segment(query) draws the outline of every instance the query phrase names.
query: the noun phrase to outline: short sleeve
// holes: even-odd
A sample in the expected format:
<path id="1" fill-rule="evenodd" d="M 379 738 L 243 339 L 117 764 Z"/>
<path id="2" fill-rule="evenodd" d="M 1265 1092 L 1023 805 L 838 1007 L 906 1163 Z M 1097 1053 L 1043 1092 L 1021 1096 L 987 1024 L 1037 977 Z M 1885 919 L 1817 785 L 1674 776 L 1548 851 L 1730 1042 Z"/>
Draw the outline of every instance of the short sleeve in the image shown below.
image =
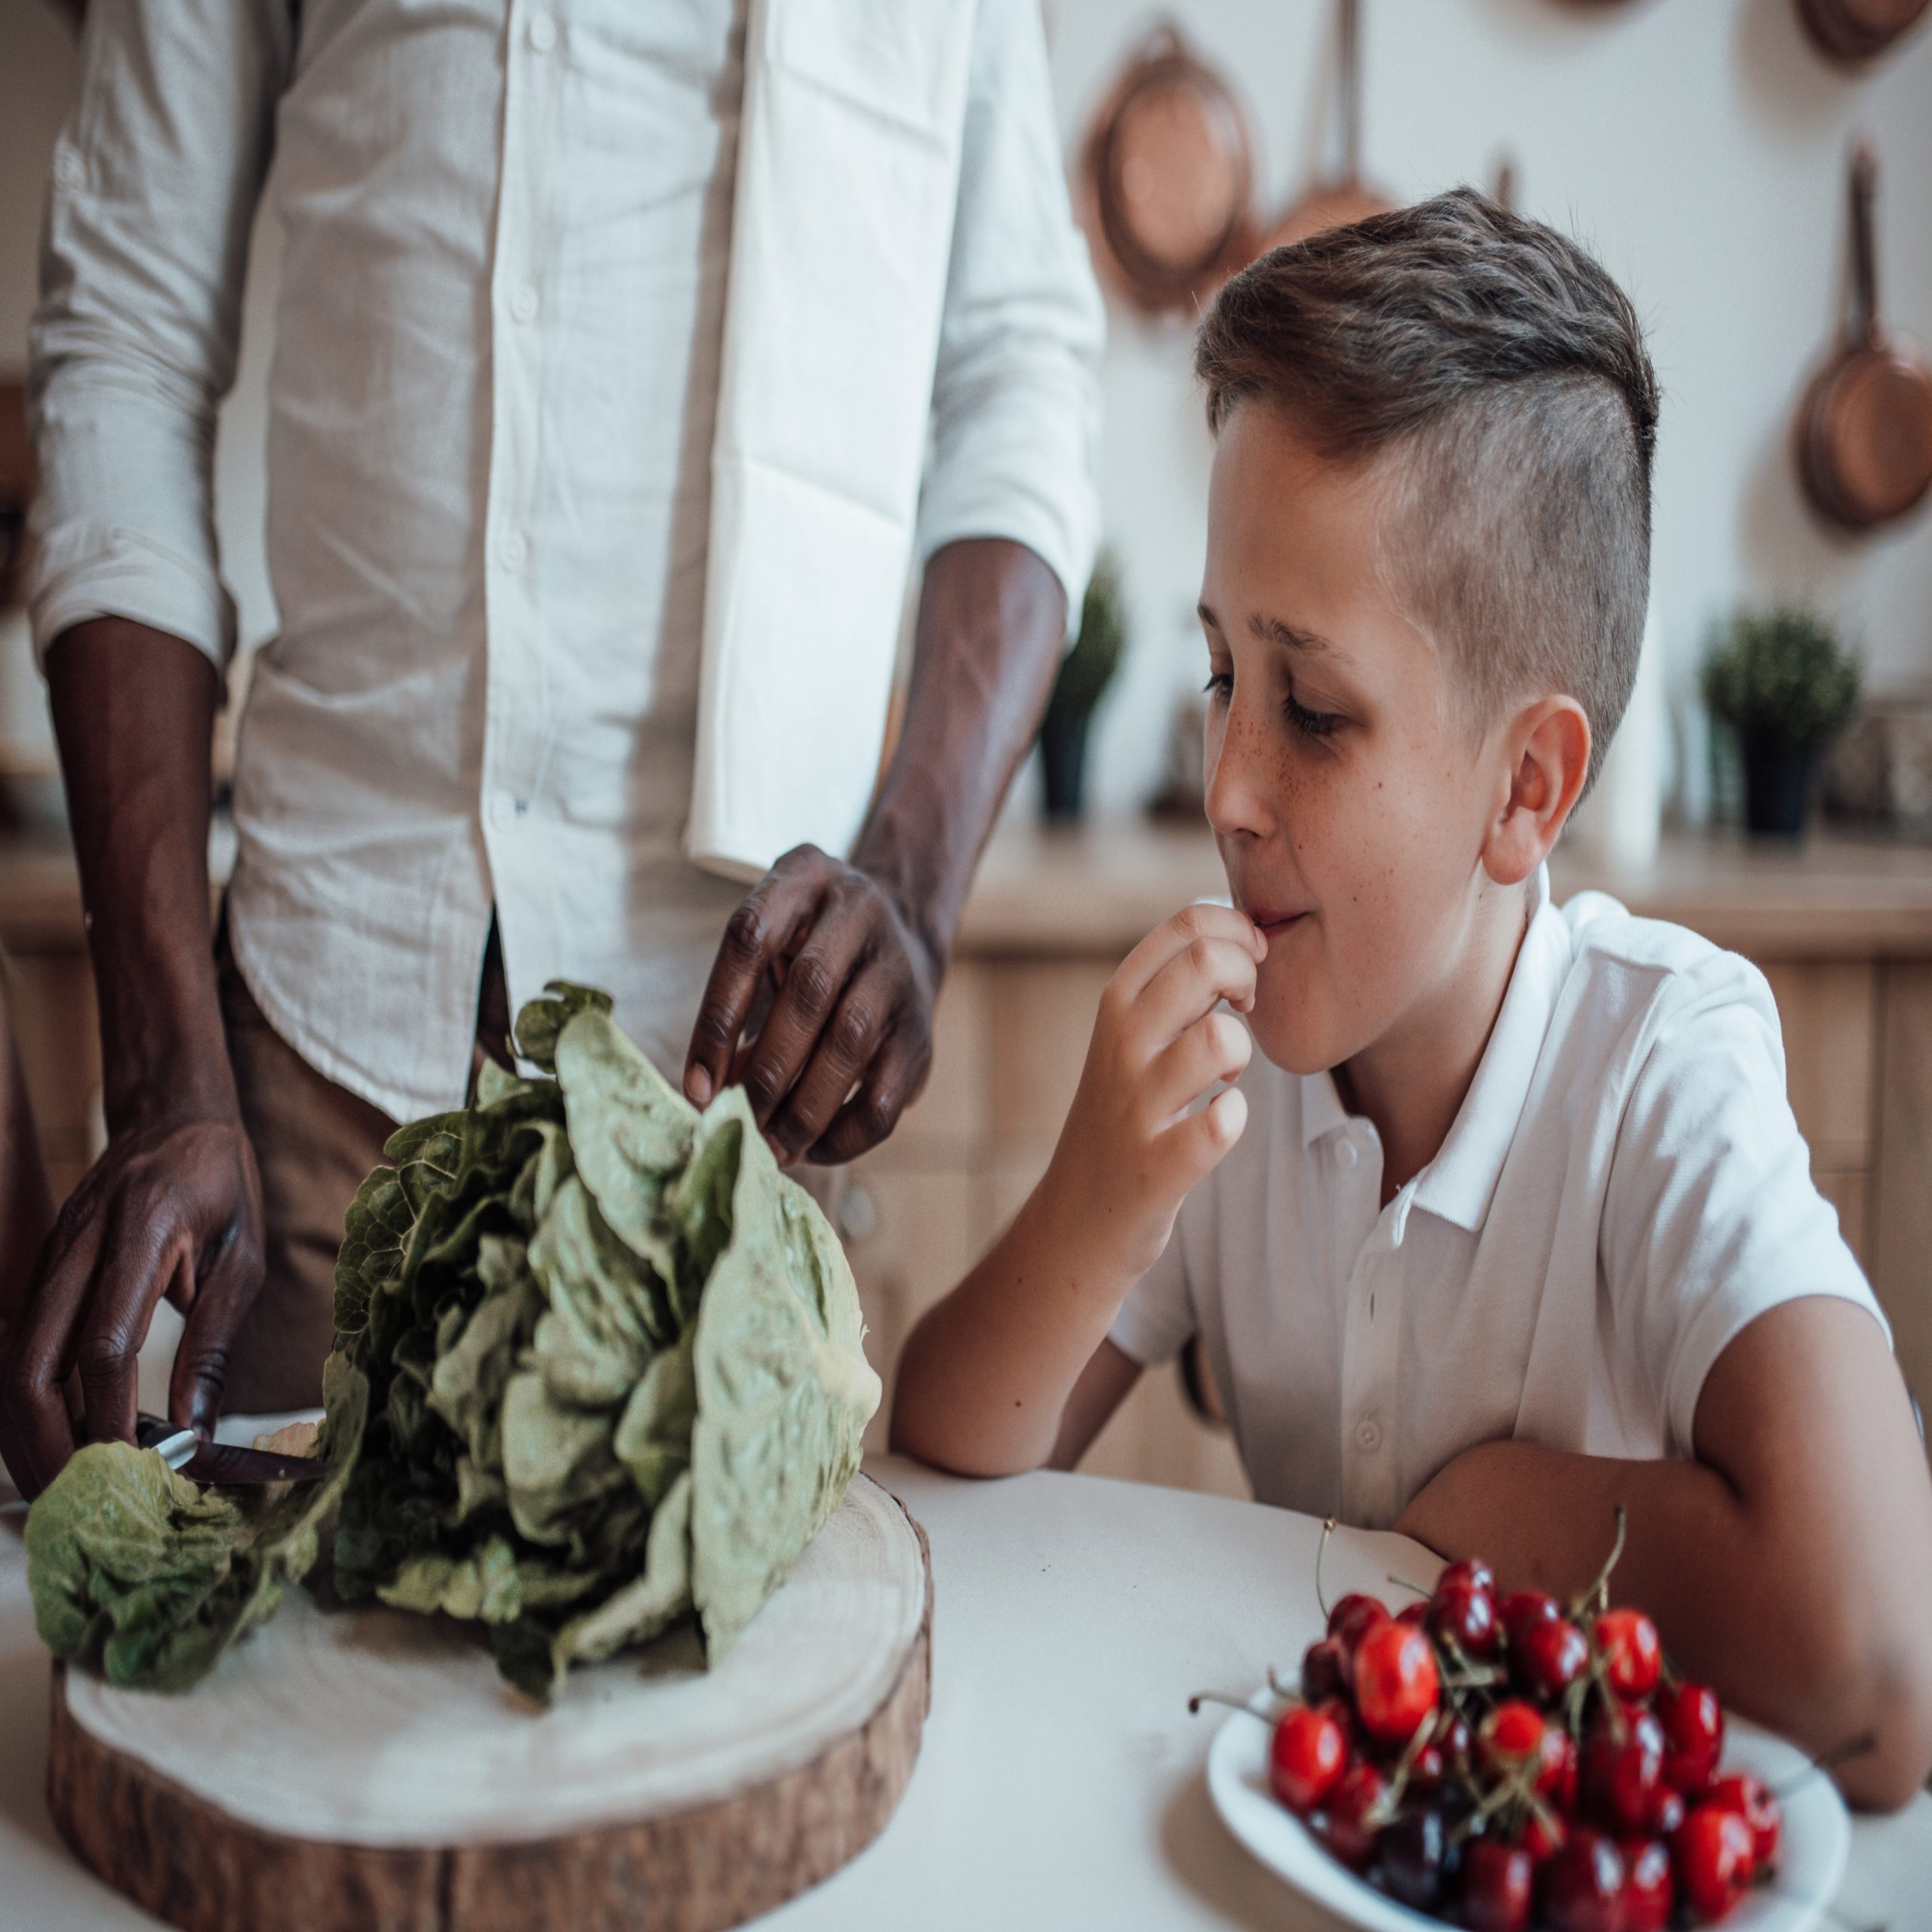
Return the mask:
<path id="1" fill-rule="evenodd" d="M 1178 1223 L 1164 1251 L 1152 1267 L 1130 1291 L 1109 1330 L 1108 1339 L 1143 1367 L 1156 1367 L 1174 1358 L 1196 1331 L 1197 1322 L 1189 1292 L 1181 1229 Z"/>
<path id="2" fill-rule="evenodd" d="M 1735 955 L 1718 954 L 1684 977 L 1635 1075 L 1617 1131 L 1601 1226 L 1601 1257 L 1617 1349 L 1665 1417 L 1673 1454 L 1692 1454 L 1697 1405 L 1709 1370 L 1737 1335 L 1757 1316 L 1786 1301 L 1824 1294 L 1865 1307 L 1890 1337 L 1872 1293 L 1810 1176 L 1808 1150 L 1786 1100 L 1784 1059 L 1775 1004 L 1761 974 Z"/>

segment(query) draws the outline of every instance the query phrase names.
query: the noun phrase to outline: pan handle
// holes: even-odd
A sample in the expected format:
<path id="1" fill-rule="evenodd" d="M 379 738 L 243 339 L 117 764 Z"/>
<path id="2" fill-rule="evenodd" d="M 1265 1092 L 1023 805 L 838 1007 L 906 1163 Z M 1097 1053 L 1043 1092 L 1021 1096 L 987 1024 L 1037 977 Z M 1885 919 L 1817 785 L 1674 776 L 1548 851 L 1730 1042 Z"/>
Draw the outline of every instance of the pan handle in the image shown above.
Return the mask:
<path id="1" fill-rule="evenodd" d="M 1878 334 L 1875 254 L 1873 233 L 1873 217 L 1877 169 L 1875 154 L 1869 143 L 1860 142 L 1852 155 L 1850 181 L 1854 281 L 1853 338 L 1857 346 L 1875 346 Z"/>

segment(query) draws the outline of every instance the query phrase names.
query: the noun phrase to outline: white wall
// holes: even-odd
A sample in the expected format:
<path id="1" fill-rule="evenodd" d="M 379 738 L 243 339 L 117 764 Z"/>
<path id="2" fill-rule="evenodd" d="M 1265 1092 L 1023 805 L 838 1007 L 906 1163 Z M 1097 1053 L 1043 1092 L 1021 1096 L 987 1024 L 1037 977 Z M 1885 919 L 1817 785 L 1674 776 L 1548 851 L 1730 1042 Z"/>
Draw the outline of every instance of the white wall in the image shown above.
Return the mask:
<path id="1" fill-rule="evenodd" d="M 1932 341 L 1932 31 L 1867 73 L 1850 76 L 1825 64 L 1801 35 L 1793 0 L 1364 0 L 1366 172 L 1395 195 L 1414 198 L 1465 180 L 1489 186 L 1501 152 L 1515 158 L 1518 206 L 1586 241 L 1624 283 L 1647 321 L 1666 395 L 1656 483 L 1655 601 L 1681 729 L 1706 623 L 1737 599 L 1793 592 L 1814 597 L 1863 645 L 1875 688 L 1932 680 L 1932 512 L 1879 539 L 1852 542 L 1825 533 L 1801 502 L 1789 456 L 1792 411 L 1835 325 L 1844 276 L 1844 153 L 1854 131 L 1869 133 L 1879 149 L 1881 299 L 1895 326 Z M 1106 369 L 1105 521 L 1122 555 L 1137 626 L 1133 661 L 1100 722 L 1094 777 L 1103 802 L 1130 804 L 1149 788 L 1173 696 L 1204 675 L 1192 617 L 1201 552 L 1208 444 L 1189 383 L 1185 325 L 1150 328 L 1115 309 Z M 1164 9 L 1244 93 L 1253 116 L 1270 206 L 1290 197 L 1319 153 L 1334 10 L 1327 0 L 1172 0 Z M 1055 91 L 1069 152 L 1121 60 L 1159 14 L 1111 0 L 1048 0 Z M 1694 813 L 1702 804 L 1702 753 L 1682 761 Z"/>
<path id="2" fill-rule="evenodd" d="M 1737 598 L 1792 592 L 1814 596 L 1861 641 L 1877 688 L 1932 680 L 1932 515 L 1876 540 L 1847 541 L 1823 531 L 1799 500 L 1788 455 L 1791 411 L 1834 327 L 1844 283 L 1843 153 L 1854 131 L 1869 133 L 1880 149 L 1881 295 L 1895 325 L 1932 340 L 1932 31 L 1868 73 L 1847 76 L 1816 56 L 1796 26 L 1794 0 L 1364 0 L 1368 169 L 1392 193 L 1413 197 L 1468 179 L 1487 186 L 1504 150 L 1516 159 L 1519 204 L 1589 241 L 1629 289 L 1647 321 L 1666 395 L 1657 473 L 1657 599 L 1672 690 L 1686 697 L 1705 625 Z M 1100 722 L 1094 782 L 1103 804 L 1134 803 L 1155 782 L 1171 703 L 1201 675 L 1191 612 L 1198 588 L 1209 446 L 1189 380 L 1186 328 L 1151 328 L 1115 312 L 1106 368 L 1106 523 L 1123 557 L 1136 625 L 1133 656 Z M 1237 82 L 1251 106 L 1270 203 L 1286 198 L 1315 162 L 1322 137 L 1332 12 L 1328 0 L 1171 0 L 1164 8 Z M 45 160 L 72 80 L 69 37 L 46 0 L 0 0 L 0 375 L 23 363 Z M 251 641 L 273 623 L 259 549 L 260 381 L 267 344 L 254 331 L 220 454 L 225 561 Z M 1123 55 L 1158 15 L 1115 0 L 1048 0 L 1055 92 L 1069 152 Z M 1685 764 L 1694 809 L 1701 795 L 1702 762 Z M 256 267 L 272 270 L 272 235 L 262 236 Z M 251 315 L 265 314 L 266 278 L 257 275 Z"/>

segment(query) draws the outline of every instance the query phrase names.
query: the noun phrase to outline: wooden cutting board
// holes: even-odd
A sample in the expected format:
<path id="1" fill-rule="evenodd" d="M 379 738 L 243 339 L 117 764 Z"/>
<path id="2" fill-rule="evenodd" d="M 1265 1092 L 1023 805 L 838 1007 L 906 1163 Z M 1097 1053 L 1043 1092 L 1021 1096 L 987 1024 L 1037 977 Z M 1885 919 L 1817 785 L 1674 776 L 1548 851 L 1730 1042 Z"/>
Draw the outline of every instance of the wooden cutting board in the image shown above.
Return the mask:
<path id="1" fill-rule="evenodd" d="M 793 1572 L 715 1671 L 701 1670 L 695 1638 L 681 1637 L 571 1675 L 555 1707 L 538 1712 L 503 1684 L 486 1650 L 449 1625 L 384 1609 L 325 1611 L 297 1590 L 192 1694 L 173 1697 L 115 1690 L 91 1672 L 54 1670 L 48 1774 L 48 1808 L 70 1846 L 108 1884 L 186 1932 L 254 1932 L 275 1924 L 313 1932 L 706 1932 L 743 1922 L 829 1875 L 878 1835 L 911 1776 L 929 1698 L 931 1572 L 924 1536 L 895 1500 L 862 1475 Z"/>

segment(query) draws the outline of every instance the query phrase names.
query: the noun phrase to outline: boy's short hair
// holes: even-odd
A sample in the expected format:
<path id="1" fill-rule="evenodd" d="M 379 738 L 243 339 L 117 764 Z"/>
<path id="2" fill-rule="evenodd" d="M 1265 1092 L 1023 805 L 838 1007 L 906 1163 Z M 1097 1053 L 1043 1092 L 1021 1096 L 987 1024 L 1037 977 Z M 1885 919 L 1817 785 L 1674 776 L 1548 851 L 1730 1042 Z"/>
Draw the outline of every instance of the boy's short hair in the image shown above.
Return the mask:
<path id="1" fill-rule="evenodd" d="M 1592 780 L 1634 685 L 1648 597 L 1651 463 L 1658 412 L 1657 386 L 1633 306 L 1602 267 L 1575 243 L 1465 187 L 1269 252 L 1226 283 L 1199 329 L 1195 358 L 1213 429 L 1251 398 L 1278 408 L 1319 455 L 1341 462 L 1393 460 L 1383 555 L 1398 598 L 1453 651 L 1475 714 L 1486 721 L 1509 700 L 1530 691 L 1564 692 L 1581 703 L 1591 725 Z"/>

